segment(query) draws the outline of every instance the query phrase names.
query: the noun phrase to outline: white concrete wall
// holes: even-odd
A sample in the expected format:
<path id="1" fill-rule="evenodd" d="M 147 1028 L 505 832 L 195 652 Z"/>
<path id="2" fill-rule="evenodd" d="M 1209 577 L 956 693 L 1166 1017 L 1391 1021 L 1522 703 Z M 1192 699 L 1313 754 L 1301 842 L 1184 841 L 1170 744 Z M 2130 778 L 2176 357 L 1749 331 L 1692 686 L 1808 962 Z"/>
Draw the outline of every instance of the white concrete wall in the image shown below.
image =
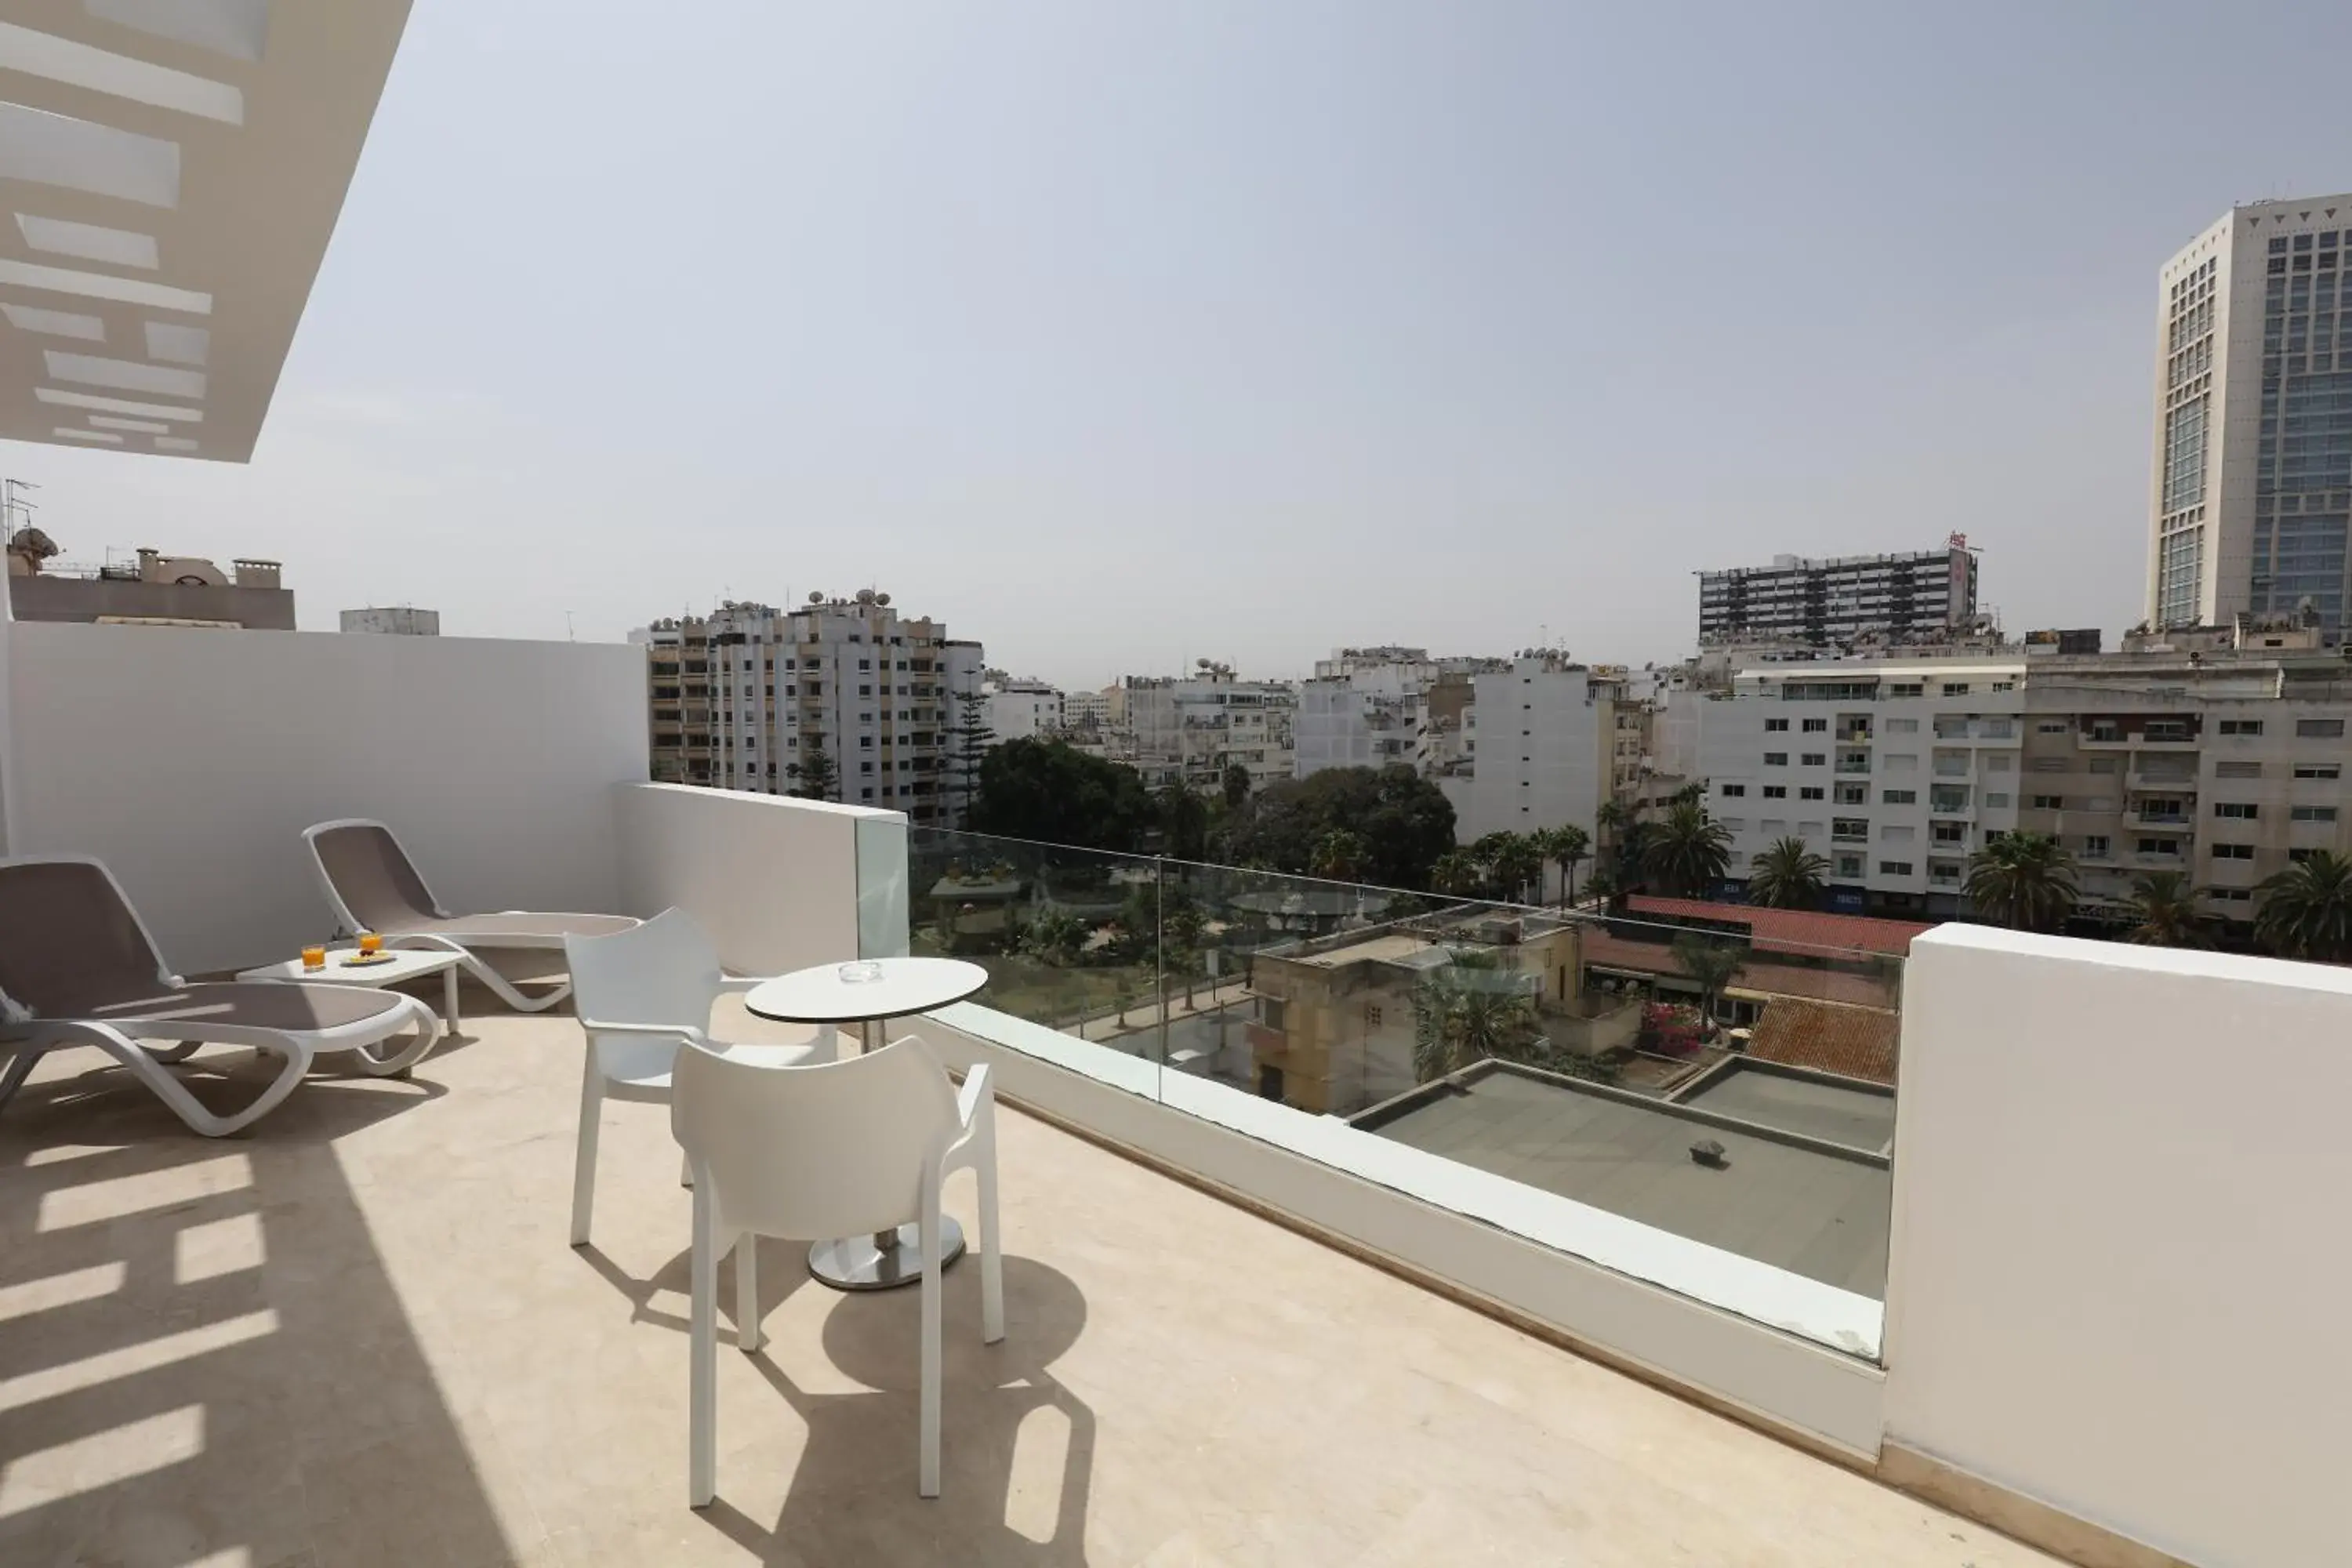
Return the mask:
<path id="1" fill-rule="evenodd" d="M 2347 1561 L 2342 1483 L 2352 1384 L 2345 1303 L 2352 1298 L 2352 1252 L 2344 1243 L 2352 1157 L 2343 1121 L 2352 1100 L 2352 970 L 2239 956 L 2168 952 L 1948 925 L 1914 943 L 1906 973 L 1886 1342 L 1886 1438 L 2191 1563 L 2273 1568 Z"/>
<path id="2" fill-rule="evenodd" d="M 379 817 L 395 828 L 440 900 L 453 909 L 614 909 L 618 903 L 610 786 L 647 772 L 642 649 L 609 645 L 18 622 L 8 628 L 8 731 L 16 852 L 73 851 L 100 856 L 121 879 L 173 965 L 190 973 L 241 967 L 288 954 L 331 926 L 299 836 L 307 825 L 339 816 Z"/>
<path id="3" fill-rule="evenodd" d="M 723 965 L 734 974 L 769 974 L 860 956 L 861 831 L 867 837 L 865 873 L 871 892 L 887 899 L 887 854 L 877 854 L 876 831 L 897 834 L 896 928 L 901 942 L 905 931 L 904 817 L 898 813 L 763 795 L 634 782 L 616 790 L 623 908 L 646 917 L 673 905 L 690 913 L 719 943 Z M 878 931 L 890 918 L 868 899 L 867 925 Z"/>

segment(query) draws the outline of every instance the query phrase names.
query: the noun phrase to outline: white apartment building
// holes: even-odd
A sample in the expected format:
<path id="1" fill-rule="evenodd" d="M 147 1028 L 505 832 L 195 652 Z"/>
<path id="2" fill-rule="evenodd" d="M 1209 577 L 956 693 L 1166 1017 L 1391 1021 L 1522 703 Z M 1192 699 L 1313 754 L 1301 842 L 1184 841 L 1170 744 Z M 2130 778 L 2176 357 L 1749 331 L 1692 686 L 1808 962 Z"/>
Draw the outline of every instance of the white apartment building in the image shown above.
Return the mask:
<path id="1" fill-rule="evenodd" d="M 798 786 L 791 767 L 821 745 L 837 769 L 836 800 L 902 809 L 918 825 L 949 826 L 960 819 L 962 803 L 950 763 L 959 698 L 982 691 L 983 664 L 979 643 L 949 639 L 940 622 L 901 617 L 886 595 L 865 589 L 849 600 L 813 595 L 808 605 L 788 611 L 753 603 L 727 603 L 710 616 L 662 620 L 631 635 L 646 648 L 653 778 L 783 795 Z"/>
<path id="2" fill-rule="evenodd" d="M 1001 672 L 991 672 L 983 682 L 982 694 L 986 700 L 986 718 L 994 744 L 1060 732 L 1066 725 L 1065 694 L 1043 680 L 1005 676 Z"/>
<path id="3" fill-rule="evenodd" d="M 1441 683 L 1466 681 L 1479 673 L 1501 670 L 1508 661 L 1489 658 L 1454 656 L 1433 658 L 1425 648 L 1385 646 L 1336 650 L 1330 658 L 1317 661 L 1315 678 L 1299 684 L 1295 762 L 1296 776 L 1303 778 L 1328 768 L 1405 764 L 1430 773 L 1450 768 L 1469 756 L 1460 704 L 1438 695 Z"/>
<path id="4" fill-rule="evenodd" d="M 1701 644 L 1785 638 L 1815 647 L 1845 643 L 1869 633 L 1904 641 L 1939 637 L 1967 626 L 1976 616 L 1978 563 L 1963 535 L 1954 534 L 1942 549 L 1822 559 L 1780 554 L 1769 565 L 1701 573 L 1699 635 Z"/>
<path id="5" fill-rule="evenodd" d="M 2252 204 L 2233 208 L 2164 264 L 2158 280 L 2147 605 L 2151 626 L 2224 625 L 2239 613 L 2293 614 L 2308 603 L 2331 634 L 2345 625 L 2347 523 L 2352 518 L 2352 289 L 2345 282 L 2352 252 L 2352 194 Z"/>
<path id="6" fill-rule="evenodd" d="M 1194 677 L 1125 677 L 1109 704 L 1111 722 L 1131 732 L 1136 764 L 1153 789 L 1179 781 L 1203 792 L 1220 786 L 1227 766 L 1239 765 L 1249 773 L 1254 791 L 1292 777 L 1297 691 L 1290 682 L 1238 680 L 1230 667 L 1203 660 Z"/>
<path id="7" fill-rule="evenodd" d="M 1953 658 L 1765 666 L 1738 672 L 1728 693 L 1709 699 L 1700 710 L 1699 752 L 1710 813 L 1731 833 L 1729 881 L 1743 882 L 1753 858 L 1780 838 L 1796 837 L 1830 862 L 1831 907 L 1849 912 L 1954 913 L 1969 856 L 1992 835 L 2019 826 L 2026 658 Z"/>
<path id="8" fill-rule="evenodd" d="M 1440 781 L 1456 810 L 1456 837 L 1464 844 L 1496 831 L 1526 832 L 1568 825 L 1592 829 L 1600 803 L 1631 788 L 1639 778 L 1646 748 L 1646 706 L 1627 698 L 1627 674 L 1622 666 L 1590 667 L 1573 662 L 1559 653 L 1528 653 L 1474 679 L 1475 726 L 1465 721 L 1465 734 L 1475 737 L 1471 773 Z"/>
<path id="9" fill-rule="evenodd" d="M 1110 721 L 1110 700 L 1107 693 L 1101 690 L 1081 689 L 1066 692 L 1062 697 L 1062 716 L 1065 726 L 1071 731 L 1098 731 L 1109 726 Z"/>

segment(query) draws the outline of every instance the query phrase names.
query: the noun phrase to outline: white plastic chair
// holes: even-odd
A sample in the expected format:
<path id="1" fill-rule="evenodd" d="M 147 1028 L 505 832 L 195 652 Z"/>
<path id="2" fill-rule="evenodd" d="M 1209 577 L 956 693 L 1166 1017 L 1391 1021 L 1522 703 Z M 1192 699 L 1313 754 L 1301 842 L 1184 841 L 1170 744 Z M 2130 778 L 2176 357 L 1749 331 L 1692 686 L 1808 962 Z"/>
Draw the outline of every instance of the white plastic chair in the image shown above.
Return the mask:
<path id="1" fill-rule="evenodd" d="M 712 1008 L 719 995 L 761 984 L 760 978 L 725 976 L 712 942 L 688 915 L 675 907 L 641 924 L 613 934 L 563 938 L 578 1019 L 586 1033 L 570 1241 L 576 1247 L 589 1240 L 603 1102 L 607 1099 L 664 1104 L 671 1098 L 672 1065 L 681 1047 L 688 1044 L 733 1058 L 772 1067 L 831 1059 L 837 1050 L 833 1028 L 812 1028 L 801 1043 L 731 1044 L 709 1036 Z"/>
<path id="2" fill-rule="evenodd" d="M 920 1226 L 921 1310 L 919 1492 L 927 1499 L 940 1495 L 941 1193 L 946 1174 L 966 1165 L 977 1173 L 984 1342 L 994 1344 L 1004 1337 L 992 1099 L 986 1065 L 972 1067 L 959 1092 L 928 1047 L 912 1037 L 853 1058 L 818 1066 L 765 1068 L 692 1048 L 680 1054 L 674 1077 L 673 1127 L 693 1173 L 694 1226 L 691 1279 L 689 1487 L 691 1507 L 707 1507 L 716 1497 L 716 1296 L 718 1259 L 731 1247 L 736 1257 L 738 1344 L 748 1354 L 761 1347 L 755 1258 L 757 1236 L 811 1238 L 874 1233 L 913 1221 Z"/>

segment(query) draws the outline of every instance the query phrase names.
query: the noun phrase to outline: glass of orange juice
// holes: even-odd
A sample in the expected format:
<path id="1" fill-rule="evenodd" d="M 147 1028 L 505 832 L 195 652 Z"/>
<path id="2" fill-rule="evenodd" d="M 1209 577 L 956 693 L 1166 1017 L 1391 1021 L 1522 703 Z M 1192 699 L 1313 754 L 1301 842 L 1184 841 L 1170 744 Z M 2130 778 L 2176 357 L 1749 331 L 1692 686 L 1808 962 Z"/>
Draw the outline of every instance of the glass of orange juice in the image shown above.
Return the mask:
<path id="1" fill-rule="evenodd" d="M 300 954 L 302 965 L 306 972 L 324 970 L 326 960 L 326 948 L 322 943 L 304 946 Z"/>
<path id="2" fill-rule="evenodd" d="M 374 933 L 366 933 L 359 936 L 359 947 L 362 957 L 372 957 L 380 952 L 383 944 L 381 935 Z"/>

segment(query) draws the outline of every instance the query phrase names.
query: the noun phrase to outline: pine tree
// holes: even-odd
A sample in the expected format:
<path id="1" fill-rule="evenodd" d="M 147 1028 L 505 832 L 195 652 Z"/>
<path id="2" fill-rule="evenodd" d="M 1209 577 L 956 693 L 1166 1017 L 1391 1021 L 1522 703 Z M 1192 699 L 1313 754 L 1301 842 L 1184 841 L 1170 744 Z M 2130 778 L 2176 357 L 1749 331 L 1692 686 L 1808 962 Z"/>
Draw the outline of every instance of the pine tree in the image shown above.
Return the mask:
<path id="1" fill-rule="evenodd" d="M 792 797 L 831 802 L 838 797 L 838 767 L 824 748 L 821 734 L 812 731 L 806 737 L 800 760 L 788 765 L 786 772 L 794 780 L 794 785 L 788 793 Z"/>
<path id="2" fill-rule="evenodd" d="M 958 719 L 947 732 L 950 742 L 948 767 L 951 783 L 961 802 L 961 822 L 968 819 L 978 795 L 983 760 L 995 741 L 992 729 L 988 722 L 985 698 L 974 690 L 957 694 Z"/>

